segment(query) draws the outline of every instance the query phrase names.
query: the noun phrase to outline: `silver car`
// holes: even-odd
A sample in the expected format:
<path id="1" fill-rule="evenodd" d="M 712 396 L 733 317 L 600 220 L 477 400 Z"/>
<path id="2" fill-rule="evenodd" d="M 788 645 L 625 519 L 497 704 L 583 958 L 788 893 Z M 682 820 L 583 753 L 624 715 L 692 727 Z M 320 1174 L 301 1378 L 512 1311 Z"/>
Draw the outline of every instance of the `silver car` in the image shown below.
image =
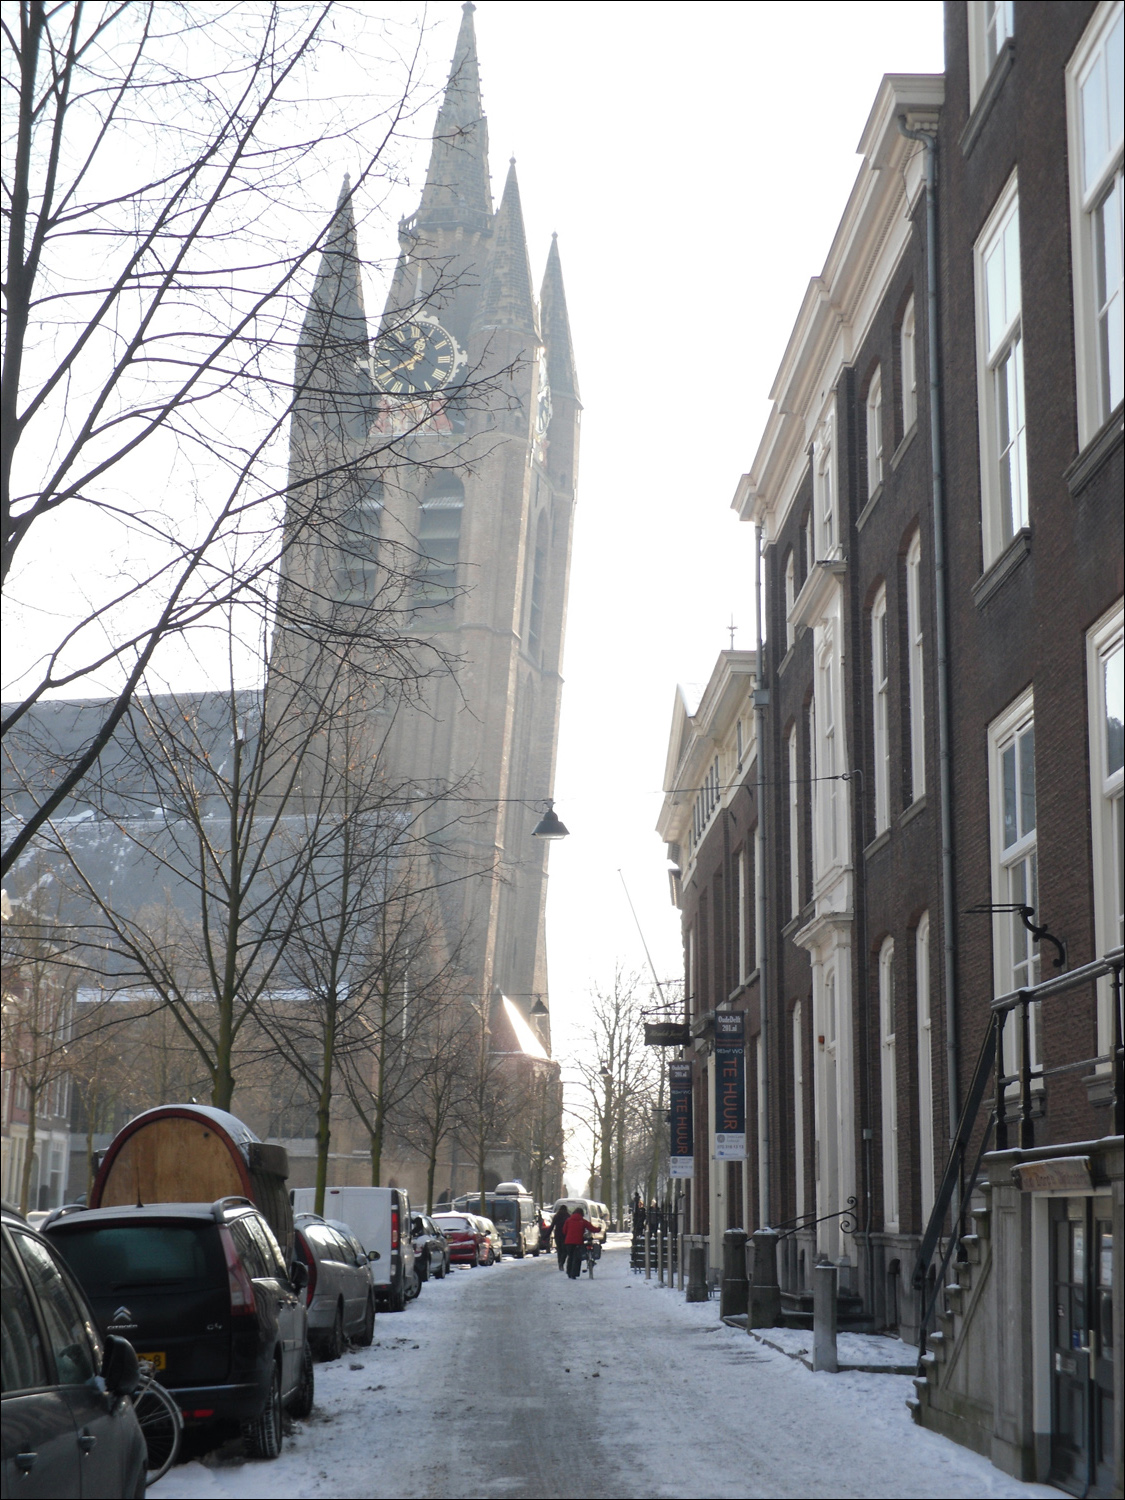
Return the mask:
<path id="1" fill-rule="evenodd" d="M 294 1220 L 294 1235 L 297 1254 L 308 1268 L 307 1298 L 309 1342 L 328 1360 L 340 1358 L 348 1338 L 363 1346 L 371 1345 L 374 1336 L 375 1302 L 370 1275 L 368 1254 L 354 1237 L 313 1214 L 297 1214 Z"/>

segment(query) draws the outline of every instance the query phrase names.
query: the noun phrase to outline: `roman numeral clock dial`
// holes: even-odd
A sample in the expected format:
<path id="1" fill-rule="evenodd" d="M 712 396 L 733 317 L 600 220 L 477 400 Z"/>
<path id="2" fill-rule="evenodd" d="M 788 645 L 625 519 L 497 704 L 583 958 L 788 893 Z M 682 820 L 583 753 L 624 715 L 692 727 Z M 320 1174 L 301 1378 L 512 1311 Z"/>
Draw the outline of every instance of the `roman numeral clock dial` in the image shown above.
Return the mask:
<path id="1" fill-rule="evenodd" d="M 403 323 L 383 333 L 374 344 L 372 351 L 372 374 L 376 387 L 386 395 L 409 400 L 439 392 L 448 386 L 466 360 L 453 336 L 434 319 L 421 317 Z"/>

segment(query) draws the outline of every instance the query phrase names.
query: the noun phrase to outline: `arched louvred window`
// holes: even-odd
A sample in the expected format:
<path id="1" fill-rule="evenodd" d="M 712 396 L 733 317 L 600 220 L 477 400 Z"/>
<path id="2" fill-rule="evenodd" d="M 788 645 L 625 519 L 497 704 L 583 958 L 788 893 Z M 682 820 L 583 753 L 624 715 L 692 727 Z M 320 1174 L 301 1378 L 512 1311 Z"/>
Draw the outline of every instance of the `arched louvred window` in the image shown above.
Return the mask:
<path id="1" fill-rule="evenodd" d="M 384 499 L 382 483 L 376 481 L 357 481 L 350 489 L 347 503 L 337 523 L 336 550 L 336 593 L 339 598 L 350 603 L 364 604 L 374 599 L 377 587 L 377 571 Z"/>
<path id="2" fill-rule="evenodd" d="M 456 594 L 464 495 L 463 484 L 453 476 L 440 476 L 421 501 L 418 528 L 418 568 L 415 592 L 416 607 L 432 609 L 451 606 Z"/>
<path id="3" fill-rule="evenodd" d="M 543 620 L 543 612 L 547 562 L 547 529 L 545 512 L 541 512 L 537 521 L 532 566 L 531 595 L 528 625 L 528 649 L 530 654 L 537 656 L 541 648 Z"/>

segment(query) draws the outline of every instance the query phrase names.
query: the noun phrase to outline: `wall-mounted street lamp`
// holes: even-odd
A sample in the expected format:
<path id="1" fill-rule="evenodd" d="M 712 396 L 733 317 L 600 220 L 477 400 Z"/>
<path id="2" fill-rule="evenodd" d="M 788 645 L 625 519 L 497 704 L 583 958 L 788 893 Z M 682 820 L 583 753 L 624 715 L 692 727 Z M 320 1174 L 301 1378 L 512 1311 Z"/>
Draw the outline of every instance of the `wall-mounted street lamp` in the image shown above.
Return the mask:
<path id="1" fill-rule="evenodd" d="M 532 831 L 532 836 L 548 840 L 559 839 L 568 836 L 569 831 L 554 811 L 553 801 L 546 798 L 547 804 L 546 810 L 539 822 Z"/>
<path id="2" fill-rule="evenodd" d="M 541 998 L 537 996 L 535 1002 L 530 1011 L 530 1015 L 537 1018 L 541 1018 L 549 1014 L 548 1008 L 543 1002 Z"/>

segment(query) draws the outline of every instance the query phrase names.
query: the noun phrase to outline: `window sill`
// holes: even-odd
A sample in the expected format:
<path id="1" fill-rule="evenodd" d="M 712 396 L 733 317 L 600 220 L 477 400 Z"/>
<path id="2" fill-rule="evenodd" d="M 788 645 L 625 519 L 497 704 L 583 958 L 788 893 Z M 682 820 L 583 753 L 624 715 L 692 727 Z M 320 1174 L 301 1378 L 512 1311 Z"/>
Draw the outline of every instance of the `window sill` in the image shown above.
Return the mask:
<path id="1" fill-rule="evenodd" d="M 892 830 L 888 827 L 880 833 L 864 848 L 863 853 L 865 859 L 871 858 L 889 843 Z"/>
<path id="2" fill-rule="evenodd" d="M 1005 549 L 972 587 L 971 592 L 974 602 L 978 608 L 983 607 L 1003 585 L 1029 554 L 1031 549 L 1031 531 L 1023 527 L 1012 539 Z"/>
<path id="3" fill-rule="evenodd" d="M 1088 1075 L 1084 1080 L 1089 1104 L 1096 1108 L 1107 1107 L 1113 1104 L 1115 1099 L 1114 1080 L 1112 1069 Z"/>
<path id="4" fill-rule="evenodd" d="M 913 801 L 900 815 L 897 823 L 900 828 L 905 826 L 924 811 L 927 806 L 927 797 L 925 793 Z"/>
<path id="5" fill-rule="evenodd" d="M 1077 498 L 1122 444 L 1125 433 L 1125 410 L 1119 406 L 1065 471 L 1063 477 L 1073 498 Z"/>
<path id="6" fill-rule="evenodd" d="M 890 467 L 892 471 L 896 470 L 916 436 L 918 429 L 917 417 L 916 416 L 910 427 L 905 433 L 890 459 Z"/>
<path id="7" fill-rule="evenodd" d="M 861 511 L 856 522 L 856 530 L 861 531 L 881 498 L 883 491 L 882 481 L 870 496 Z"/>
<path id="8" fill-rule="evenodd" d="M 1002 89 L 1005 79 L 1015 62 L 1015 47 L 1014 38 L 1009 38 L 1005 43 L 1003 51 L 998 58 L 971 112 L 959 142 L 963 157 L 967 158 L 975 147 L 994 104 Z"/>

